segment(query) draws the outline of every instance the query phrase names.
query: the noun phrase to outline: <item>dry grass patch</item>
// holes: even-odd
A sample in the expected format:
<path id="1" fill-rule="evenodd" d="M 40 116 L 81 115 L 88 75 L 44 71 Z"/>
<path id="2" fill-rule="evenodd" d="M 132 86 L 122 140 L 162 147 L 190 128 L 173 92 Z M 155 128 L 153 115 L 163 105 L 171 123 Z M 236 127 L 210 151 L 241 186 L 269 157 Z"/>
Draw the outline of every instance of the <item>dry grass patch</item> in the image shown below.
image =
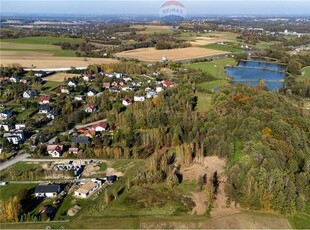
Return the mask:
<path id="1" fill-rule="evenodd" d="M 58 73 L 51 75 L 45 78 L 44 79 L 48 81 L 63 82 L 65 81 L 63 80 L 70 78 L 79 76 L 76 74 L 70 74 L 63 72 L 58 72 Z"/>
<path id="2" fill-rule="evenodd" d="M 187 47 L 189 48 L 185 48 L 166 50 L 157 50 L 154 48 L 144 48 L 127 51 L 122 52 L 116 54 L 117 57 L 121 57 L 137 59 L 144 61 L 155 62 L 160 61 L 163 56 L 166 56 L 169 60 L 174 61 L 187 60 L 207 57 L 216 55 L 227 54 L 227 52 L 196 47 Z"/>

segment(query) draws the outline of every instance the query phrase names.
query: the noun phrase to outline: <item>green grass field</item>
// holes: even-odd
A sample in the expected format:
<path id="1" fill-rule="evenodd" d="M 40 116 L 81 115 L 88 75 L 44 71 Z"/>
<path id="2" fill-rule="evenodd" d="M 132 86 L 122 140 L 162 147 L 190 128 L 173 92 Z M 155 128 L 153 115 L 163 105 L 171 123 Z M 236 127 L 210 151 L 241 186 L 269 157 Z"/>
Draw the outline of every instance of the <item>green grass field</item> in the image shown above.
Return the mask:
<path id="1" fill-rule="evenodd" d="M 198 91 L 199 89 L 199 88 L 203 90 L 206 90 L 210 92 L 214 92 L 215 89 L 218 88 L 229 81 L 225 80 L 216 80 L 214 81 L 204 82 L 197 85 L 198 87 Z"/>
<path id="2" fill-rule="evenodd" d="M 30 189 L 35 187 L 35 184 L 8 184 L 4 186 L 0 186 L 0 200 L 7 200 L 11 197 L 13 197 L 19 193 L 22 189 Z"/>
<path id="3" fill-rule="evenodd" d="M 23 181 L 21 180 L 27 181 L 40 180 L 42 179 L 44 175 L 42 173 L 42 167 L 38 164 L 29 164 L 25 162 L 19 162 L 1 171 L 1 173 L 0 180 L 9 181 Z"/>
<path id="4" fill-rule="evenodd" d="M 236 59 L 230 58 L 225 58 L 227 59 L 223 59 L 209 62 L 200 62 L 186 65 L 187 68 L 199 69 L 210 74 L 219 79 L 227 79 L 227 76 L 224 69 L 227 65 L 232 66 L 237 64 L 235 60 Z"/>
<path id="5" fill-rule="evenodd" d="M 54 56 L 67 57 L 74 57 L 76 51 L 72 50 L 61 50 L 60 46 L 53 45 L 51 44 L 62 42 L 70 43 L 75 44 L 81 44 L 83 41 L 83 39 L 72 38 L 52 37 L 24 37 L 26 38 L 4 39 L 0 39 L 0 51 L 12 51 L 20 53 L 20 55 L 27 54 L 30 52 L 41 52 L 50 53 Z"/>
<path id="6" fill-rule="evenodd" d="M 302 79 L 310 79 L 310 66 L 303 68 L 302 73 Z"/>
<path id="7" fill-rule="evenodd" d="M 290 217 L 289 216 L 289 220 L 293 228 L 298 229 L 309 229 L 310 227 L 310 204 L 309 201 L 306 205 L 305 210 L 302 212 L 296 212 L 298 213 L 294 215 Z"/>
<path id="8" fill-rule="evenodd" d="M 17 121 L 23 121 L 30 118 L 35 112 L 36 114 L 37 109 L 31 108 L 29 109 L 28 109 L 18 114 L 16 118 Z"/>
<path id="9" fill-rule="evenodd" d="M 47 81 L 43 86 L 43 91 L 51 91 L 55 89 L 63 84 L 62 82 L 51 81 Z"/>
<path id="10" fill-rule="evenodd" d="M 198 92 L 200 93 L 197 93 L 198 101 L 196 111 L 199 112 L 207 112 L 208 110 L 211 106 L 211 99 L 212 95 L 207 93 L 202 92 Z"/>
<path id="11" fill-rule="evenodd" d="M 203 46 L 204 48 L 217 50 L 230 52 L 235 53 L 240 53 L 244 50 L 237 48 L 233 47 L 232 45 L 226 44 L 223 45 L 219 44 L 211 44 Z"/>

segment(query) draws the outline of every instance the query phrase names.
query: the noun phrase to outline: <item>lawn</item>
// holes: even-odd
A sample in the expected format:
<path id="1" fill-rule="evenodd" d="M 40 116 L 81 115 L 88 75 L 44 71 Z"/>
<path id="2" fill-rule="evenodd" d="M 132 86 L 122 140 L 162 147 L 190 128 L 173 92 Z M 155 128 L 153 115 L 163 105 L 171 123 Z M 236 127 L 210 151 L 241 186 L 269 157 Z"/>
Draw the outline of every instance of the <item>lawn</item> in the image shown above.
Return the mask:
<path id="1" fill-rule="evenodd" d="M 106 163 L 102 163 L 98 166 L 100 167 L 100 171 L 105 172 L 107 169 L 107 164 Z"/>
<path id="2" fill-rule="evenodd" d="M 51 91 L 55 89 L 63 84 L 62 82 L 52 81 L 47 81 L 43 86 L 43 91 Z"/>
<path id="3" fill-rule="evenodd" d="M 232 66 L 237 64 L 237 62 L 232 58 L 225 58 L 227 59 L 223 59 L 209 62 L 200 62 L 186 65 L 187 68 L 199 69 L 210 74 L 219 79 L 227 79 L 227 76 L 224 68 L 227 66 Z"/>
<path id="4" fill-rule="evenodd" d="M 37 112 L 37 109 L 34 108 L 30 109 L 32 108 L 28 109 L 24 111 L 23 112 L 18 114 L 16 118 L 17 121 L 26 121 L 24 120 L 28 119 Z"/>
<path id="5" fill-rule="evenodd" d="M 16 195 L 23 189 L 27 189 L 27 190 L 31 189 L 35 187 L 35 184 L 8 184 L 4 186 L 0 186 L 0 200 L 7 200 L 11 197 L 12 197 Z"/>
<path id="6" fill-rule="evenodd" d="M 310 79 L 310 66 L 303 68 L 302 73 L 302 79 Z"/>
<path id="7" fill-rule="evenodd" d="M 310 204 L 309 201 L 306 205 L 305 210 L 302 212 L 296 212 L 298 213 L 294 215 L 290 217 L 289 216 L 289 220 L 293 228 L 298 229 L 309 229 L 310 225 Z"/>
<path id="8" fill-rule="evenodd" d="M 9 181 L 19 181 L 24 180 L 28 181 L 41 180 L 43 177 L 43 170 L 40 164 L 36 164 L 23 162 L 19 162 L 1 171 L 1 173 L 0 180 Z"/>
<path id="9" fill-rule="evenodd" d="M 213 95 L 206 93 L 202 92 L 198 92 L 200 93 L 197 93 L 198 101 L 197 106 L 196 108 L 197 112 L 207 112 L 208 110 L 211 106 L 211 96 Z"/>
<path id="10" fill-rule="evenodd" d="M 217 50 L 231 52 L 236 53 L 240 53 L 244 50 L 237 48 L 233 47 L 232 45 L 226 44 L 220 45 L 222 44 L 207 44 L 209 45 L 204 45 L 203 47 L 208 49 L 212 49 Z"/>
<path id="11" fill-rule="evenodd" d="M 227 80 L 216 80 L 214 81 L 204 82 L 197 85 L 198 87 L 198 91 L 199 89 L 199 88 L 203 90 L 209 91 L 210 92 L 214 92 L 214 90 L 220 87 L 224 84 L 228 82 Z"/>

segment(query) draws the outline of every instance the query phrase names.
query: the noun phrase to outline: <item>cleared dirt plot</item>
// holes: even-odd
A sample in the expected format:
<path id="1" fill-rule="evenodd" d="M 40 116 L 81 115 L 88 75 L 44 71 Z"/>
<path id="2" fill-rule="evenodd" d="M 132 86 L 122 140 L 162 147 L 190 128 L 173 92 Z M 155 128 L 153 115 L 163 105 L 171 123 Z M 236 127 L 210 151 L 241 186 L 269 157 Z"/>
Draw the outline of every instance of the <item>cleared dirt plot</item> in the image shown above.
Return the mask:
<path id="1" fill-rule="evenodd" d="M 80 76 L 77 74 L 70 74 L 62 72 L 59 72 L 57 73 L 44 78 L 45 80 L 50 81 L 60 82 L 64 82 L 64 80 L 70 78 Z"/>
<path id="2" fill-rule="evenodd" d="M 116 54 L 117 57 L 121 57 L 137 59 L 144 61 L 155 62 L 160 61 L 163 56 L 164 56 L 168 58 L 168 60 L 174 61 L 187 60 L 200 58 L 217 55 L 226 54 L 227 54 L 227 52 L 221 51 L 202 48 L 196 47 L 190 47 L 186 48 L 183 48 L 167 50 L 157 50 L 154 48 L 143 48 L 134 50 L 126 51 L 119 53 Z"/>

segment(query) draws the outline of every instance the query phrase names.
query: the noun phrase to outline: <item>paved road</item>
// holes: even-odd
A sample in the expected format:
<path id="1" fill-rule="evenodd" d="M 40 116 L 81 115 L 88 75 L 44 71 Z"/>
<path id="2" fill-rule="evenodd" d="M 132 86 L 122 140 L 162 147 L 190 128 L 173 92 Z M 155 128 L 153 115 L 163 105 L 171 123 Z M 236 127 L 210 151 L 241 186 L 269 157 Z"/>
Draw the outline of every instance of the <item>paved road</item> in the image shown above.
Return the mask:
<path id="1" fill-rule="evenodd" d="M 72 133 L 75 130 L 73 129 L 78 129 L 87 127 L 101 122 L 106 122 L 107 120 L 108 119 L 104 119 L 100 120 L 93 122 L 82 125 L 76 125 L 75 128 L 72 129 L 65 132 L 59 133 L 62 135 L 64 135 Z M 57 136 L 54 137 L 47 142 L 47 144 L 54 144 L 55 140 L 56 140 Z"/>
<path id="2" fill-rule="evenodd" d="M 0 164 L 0 171 L 5 169 L 18 162 L 21 161 L 25 160 L 28 156 L 29 157 L 31 156 L 28 154 L 21 154 L 23 155 L 18 155 L 12 159 L 3 163 Z"/>

